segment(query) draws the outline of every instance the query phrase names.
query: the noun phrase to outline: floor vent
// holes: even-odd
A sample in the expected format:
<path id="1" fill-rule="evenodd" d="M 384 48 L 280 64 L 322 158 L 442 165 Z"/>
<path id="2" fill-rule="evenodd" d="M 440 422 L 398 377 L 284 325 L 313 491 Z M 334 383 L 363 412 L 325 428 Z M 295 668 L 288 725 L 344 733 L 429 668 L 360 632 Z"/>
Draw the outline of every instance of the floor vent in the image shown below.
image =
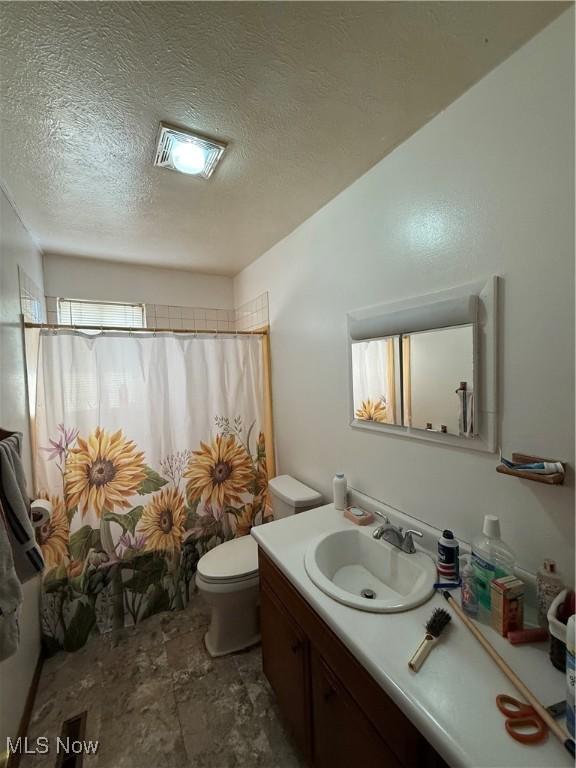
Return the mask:
<path id="1" fill-rule="evenodd" d="M 83 752 L 75 753 L 72 748 L 73 742 L 80 742 L 85 739 L 87 716 L 87 712 L 85 711 L 63 722 L 60 738 L 60 746 L 55 768 L 82 768 L 83 764 Z"/>

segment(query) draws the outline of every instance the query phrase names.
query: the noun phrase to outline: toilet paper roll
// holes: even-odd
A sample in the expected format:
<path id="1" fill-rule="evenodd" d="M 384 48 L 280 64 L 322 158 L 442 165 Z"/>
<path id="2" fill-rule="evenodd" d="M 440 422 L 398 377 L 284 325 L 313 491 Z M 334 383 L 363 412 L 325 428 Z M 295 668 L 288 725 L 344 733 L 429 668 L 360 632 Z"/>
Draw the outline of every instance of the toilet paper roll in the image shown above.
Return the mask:
<path id="1" fill-rule="evenodd" d="M 33 527 L 37 528 L 42 526 L 50 520 L 53 509 L 51 502 L 45 499 L 36 499 L 31 504 L 31 514 Z"/>

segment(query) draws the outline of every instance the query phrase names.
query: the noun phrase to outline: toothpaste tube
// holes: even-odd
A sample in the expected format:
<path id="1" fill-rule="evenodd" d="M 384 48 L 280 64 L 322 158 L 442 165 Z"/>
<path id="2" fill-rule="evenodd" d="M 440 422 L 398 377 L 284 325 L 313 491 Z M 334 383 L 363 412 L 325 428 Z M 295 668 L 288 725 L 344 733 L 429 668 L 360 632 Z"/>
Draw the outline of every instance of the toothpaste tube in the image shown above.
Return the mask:
<path id="1" fill-rule="evenodd" d="M 500 458 L 501 463 L 507 467 L 512 469 L 525 471 L 540 474 L 549 474 L 564 473 L 564 468 L 561 462 L 540 462 L 525 464 L 512 462 L 501 455 Z"/>

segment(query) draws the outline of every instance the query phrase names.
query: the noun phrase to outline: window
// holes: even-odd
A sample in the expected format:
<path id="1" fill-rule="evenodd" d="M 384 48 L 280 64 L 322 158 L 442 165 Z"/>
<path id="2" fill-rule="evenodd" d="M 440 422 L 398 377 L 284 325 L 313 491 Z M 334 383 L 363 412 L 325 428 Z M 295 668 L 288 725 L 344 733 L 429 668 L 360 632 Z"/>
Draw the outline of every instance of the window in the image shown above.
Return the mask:
<path id="1" fill-rule="evenodd" d="M 58 323 L 63 325 L 80 326 L 146 328 L 144 304 L 89 301 L 59 298 L 57 301 Z"/>

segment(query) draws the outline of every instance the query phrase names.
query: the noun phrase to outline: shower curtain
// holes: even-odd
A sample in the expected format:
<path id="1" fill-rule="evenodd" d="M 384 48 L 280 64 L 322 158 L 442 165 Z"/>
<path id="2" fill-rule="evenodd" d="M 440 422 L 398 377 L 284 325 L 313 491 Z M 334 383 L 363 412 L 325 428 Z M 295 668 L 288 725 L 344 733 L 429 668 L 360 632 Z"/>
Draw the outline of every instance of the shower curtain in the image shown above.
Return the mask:
<path id="1" fill-rule="evenodd" d="M 211 548 L 228 539 L 248 534 L 252 526 L 271 519 L 263 419 L 263 337 L 104 332 L 95 336 L 72 330 L 45 331 L 40 336 L 35 421 L 35 473 L 38 495 L 50 500 L 53 514 L 37 531 L 46 564 L 42 595 L 42 632 L 46 651 L 79 649 L 91 634 L 138 623 L 156 612 L 183 607 L 190 598 L 192 577 L 199 558 Z"/>
<path id="2" fill-rule="evenodd" d="M 390 337 L 385 339 L 374 339 L 367 341 L 354 343 L 352 349 L 352 358 L 354 393 L 354 410 L 356 418 L 394 424 L 396 420 L 395 352 L 396 337 Z"/>

